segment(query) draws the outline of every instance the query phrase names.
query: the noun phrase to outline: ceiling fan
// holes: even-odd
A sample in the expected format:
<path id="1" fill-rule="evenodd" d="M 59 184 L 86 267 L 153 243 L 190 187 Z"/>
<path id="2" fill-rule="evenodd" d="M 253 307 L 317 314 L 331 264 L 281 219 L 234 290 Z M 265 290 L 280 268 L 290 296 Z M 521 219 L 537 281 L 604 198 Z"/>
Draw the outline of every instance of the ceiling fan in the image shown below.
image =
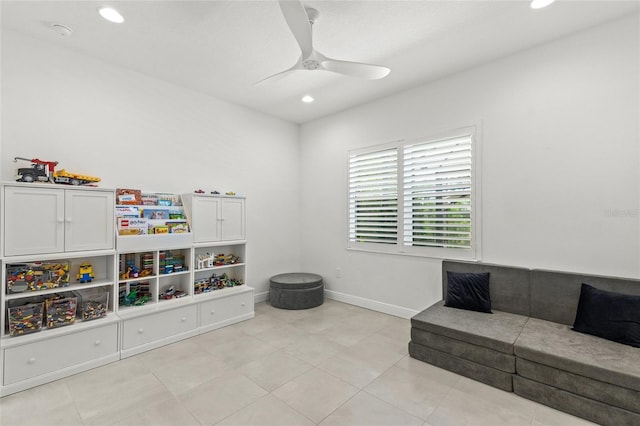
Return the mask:
<path id="1" fill-rule="evenodd" d="M 279 4 L 284 17 L 300 48 L 301 54 L 297 62 L 290 68 L 261 80 L 257 84 L 285 74 L 295 70 L 324 70 L 354 77 L 372 80 L 386 77 L 391 70 L 387 67 L 376 65 L 332 59 L 315 50 L 313 46 L 312 27 L 318 20 L 319 12 L 312 8 L 305 8 L 300 0 L 280 0 Z"/>

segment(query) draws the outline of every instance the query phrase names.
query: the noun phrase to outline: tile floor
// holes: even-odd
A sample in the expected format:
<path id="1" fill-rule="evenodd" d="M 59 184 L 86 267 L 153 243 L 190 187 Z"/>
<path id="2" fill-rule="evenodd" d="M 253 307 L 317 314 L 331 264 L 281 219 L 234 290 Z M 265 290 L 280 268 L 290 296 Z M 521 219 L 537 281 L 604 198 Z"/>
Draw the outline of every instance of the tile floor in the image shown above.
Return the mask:
<path id="1" fill-rule="evenodd" d="M 333 301 L 329 300 L 316 309 L 293 311 L 275 309 L 266 303 L 257 303 L 255 319 L 214 331 L 105 366 L 0 399 L 0 422 L 3 426 L 76 425 L 217 425 L 221 426 L 242 425 L 341 425 L 386 426 L 495 425 L 566 426 L 591 424 L 585 421 L 410 358 L 407 353 L 410 330 L 410 321 Z"/>

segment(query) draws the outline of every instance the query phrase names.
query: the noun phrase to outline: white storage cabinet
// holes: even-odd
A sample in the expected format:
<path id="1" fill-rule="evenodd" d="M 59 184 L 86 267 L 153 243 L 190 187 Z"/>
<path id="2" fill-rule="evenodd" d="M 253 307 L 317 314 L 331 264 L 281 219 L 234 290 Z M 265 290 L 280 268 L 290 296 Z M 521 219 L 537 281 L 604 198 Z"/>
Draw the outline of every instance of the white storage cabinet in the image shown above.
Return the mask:
<path id="1" fill-rule="evenodd" d="M 245 197 L 199 194 L 185 194 L 183 198 L 185 202 L 185 209 L 191 220 L 194 237 L 194 299 L 199 303 L 199 318 L 200 332 L 206 332 L 254 317 L 254 300 L 253 289 L 246 284 L 247 278 L 245 219 Z M 214 275 L 218 277 L 226 277 L 237 282 L 243 282 L 243 285 L 204 292 L 200 291 L 199 287 Z M 216 261 L 222 256 L 231 256 L 239 259 L 233 263 Z M 215 259 L 213 263 L 200 261 L 211 256 Z"/>
<path id="2" fill-rule="evenodd" d="M 114 222 L 113 218 L 114 198 L 114 191 L 89 188 L 72 188 L 66 189 L 46 184 L 13 184 L 4 186 L 4 256 L 34 255 L 56 253 L 114 249 Z"/>
<path id="3" fill-rule="evenodd" d="M 245 201 L 244 197 L 199 194 L 185 194 L 183 198 L 185 205 L 185 209 L 192 225 L 195 243 L 241 240 L 245 240 Z"/>
<path id="4" fill-rule="evenodd" d="M 117 281 L 114 275 L 116 254 L 114 247 L 114 190 L 63 186 L 48 184 L 6 184 L 2 185 L 3 210 L 2 217 L 4 255 L 2 261 L 0 305 L 0 355 L 2 367 L 0 395 L 3 396 L 111 362 L 119 359 L 119 319 L 115 314 L 115 294 L 117 290 Z M 9 326 L 21 323 L 15 314 L 31 302 L 42 303 L 42 326 L 17 332 L 18 328 Z M 45 299 L 55 297 L 76 299 L 76 317 L 65 313 L 52 317 L 63 320 L 48 322 Z M 82 308 L 86 301 L 99 301 L 101 309 L 94 311 L 104 313 L 95 318 L 83 314 Z M 91 265 L 91 280 L 86 279 L 81 273 L 81 265 Z M 10 310 L 15 315 L 11 321 Z"/>

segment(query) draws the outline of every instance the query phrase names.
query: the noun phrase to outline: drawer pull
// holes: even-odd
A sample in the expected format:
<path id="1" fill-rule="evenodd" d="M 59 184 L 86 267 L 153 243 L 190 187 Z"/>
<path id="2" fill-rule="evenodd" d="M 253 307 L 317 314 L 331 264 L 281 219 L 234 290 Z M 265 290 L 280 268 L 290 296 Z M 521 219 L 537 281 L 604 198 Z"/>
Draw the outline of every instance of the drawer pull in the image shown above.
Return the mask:
<path id="1" fill-rule="evenodd" d="M 94 344 L 95 346 L 99 346 L 101 343 L 101 342 L 99 339 L 95 341 Z"/>
<path id="2" fill-rule="evenodd" d="M 144 333 L 144 329 L 142 328 L 141 327 L 138 331 L 139 334 L 143 334 Z"/>
<path id="3" fill-rule="evenodd" d="M 213 308 L 210 312 L 211 315 L 214 315 L 215 314 L 215 310 Z"/>
<path id="4" fill-rule="evenodd" d="M 183 322 L 187 321 L 187 318 L 186 317 L 182 317 L 181 320 Z"/>
<path id="5" fill-rule="evenodd" d="M 242 302 L 241 305 L 243 308 L 245 306 L 245 302 Z"/>
<path id="6" fill-rule="evenodd" d="M 31 357 L 28 361 L 28 364 L 35 364 L 36 360 L 36 358 L 35 357 Z"/>

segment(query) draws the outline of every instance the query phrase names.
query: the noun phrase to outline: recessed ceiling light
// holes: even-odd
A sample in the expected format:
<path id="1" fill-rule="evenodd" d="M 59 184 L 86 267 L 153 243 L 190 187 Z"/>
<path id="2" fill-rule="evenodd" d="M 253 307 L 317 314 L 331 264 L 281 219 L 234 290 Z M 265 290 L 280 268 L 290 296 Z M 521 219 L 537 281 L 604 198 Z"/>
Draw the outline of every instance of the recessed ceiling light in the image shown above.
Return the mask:
<path id="1" fill-rule="evenodd" d="M 532 9 L 540 9 L 548 6 L 554 2 L 556 0 L 532 0 L 531 4 L 530 5 Z"/>
<path id="2" fill-rule="evenodd" d="M 306 103 L 310 103 L 314 101 L 314 99 L 313 97 L 309 95 L 306 95 L 301 98 L 302 102 Z"/>
<path id="3" fill-rule="evenodd" d="M 116 10 L 112 8 L 108 7 L 101 7 L 99 8 L 98 9 L 98 13 L 105 19 L 111 22 L 117 23 L 121 23 L 125 21 L 122 15 Z"/>

